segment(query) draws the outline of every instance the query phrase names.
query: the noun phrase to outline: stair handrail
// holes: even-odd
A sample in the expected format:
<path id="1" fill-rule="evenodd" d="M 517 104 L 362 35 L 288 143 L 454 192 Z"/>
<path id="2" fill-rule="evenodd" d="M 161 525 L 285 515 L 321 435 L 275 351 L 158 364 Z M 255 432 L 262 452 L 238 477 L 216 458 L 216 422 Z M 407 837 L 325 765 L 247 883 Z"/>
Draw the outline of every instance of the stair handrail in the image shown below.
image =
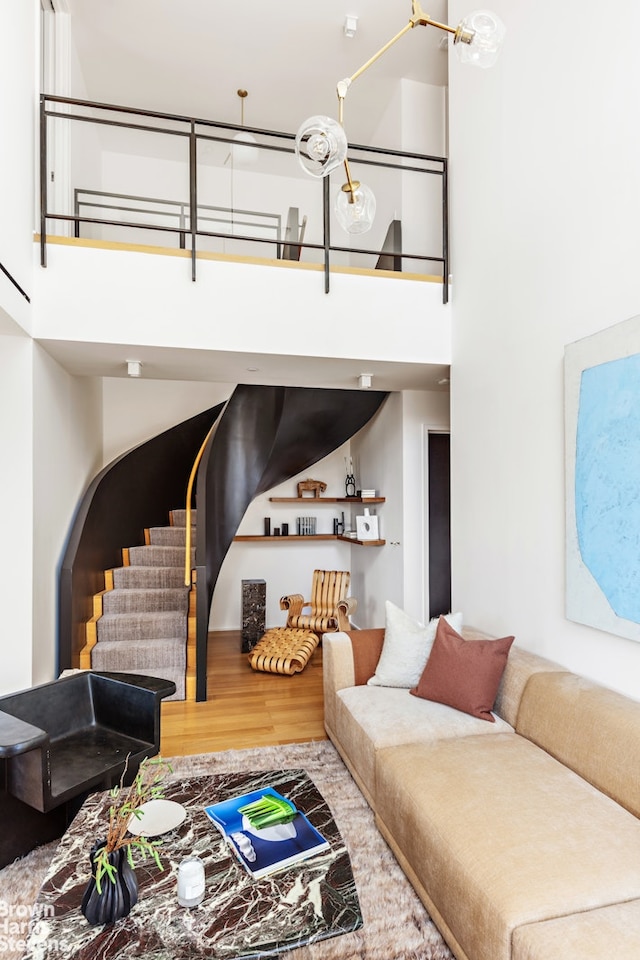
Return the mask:
<path id="1" fill-rule="evenodd" d="M 191 543 L 191 524 L 192 506 L 191 508 L 193 486 L 199 465 L 205 450 L 217 424 L 216 420 L 209 430 L 196 456 L 191 470 L 187 487 L 186 497 L 185 524 L 186 522 L 185 541 L 185 557 L 184 580 L 186 588 L 192 586 Z"/>

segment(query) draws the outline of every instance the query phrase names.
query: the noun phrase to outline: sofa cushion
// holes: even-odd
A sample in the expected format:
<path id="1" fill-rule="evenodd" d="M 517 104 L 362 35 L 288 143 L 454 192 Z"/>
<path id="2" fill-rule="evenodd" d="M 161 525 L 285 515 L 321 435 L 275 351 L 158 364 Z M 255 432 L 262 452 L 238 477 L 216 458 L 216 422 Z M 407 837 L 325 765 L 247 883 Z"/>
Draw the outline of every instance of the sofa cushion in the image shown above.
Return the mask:
<path id="1" fill-rule="evenodd" d="M 640 953 L 640 900 L 634 900 L 538 923 L 526 925 L 515 930 L 513 936 L 513 960 L 602 960 L 607 957 L 613 960 L 638 960 Z"/>
<path id="2" fill-rule="evenodd" d="M 571 673 L 538 673 L 530 677 L 523 694 L 517 720 L 517 731 L 561 761 L 634 814 L 640 817 L 640 707 L 637 701 Z"/>
<path id="3" fill-rule="evenodd" d="M 511 727 L 499 718 L 495 724 L 490 724 L 441 704 L 412 697 L 405 689 L 361 686 L 343 689 L 338 692 L 335 702 L 334 725 L 331 729 L 371 799 L 375 794 L 375 756 L 379 749 L 402 744 L 445 738 L 503 732 L 513 732 Z"/>
<path id="4" fill-rule="evenodd" d="M 374 628 L 348 632 L 352 645 L 354 668 L 354 685 L 366 684 L 369 679 L 373 676 L 382 650 L 384 639 L 384 628 Z"/>
<path id="5" fill-rule="evenodd" d="M 442 616 L 438 623 L 436 635 L 430 655 L 418 684 L 409 692 L 418 697 L 446 704 L 478 718 L 494 722 L 492 713 L 499 685 L 514 636 L 491 640 L 465 640 Z"/>
<path id="6" fill-rule="evenodd" d="M 438 619 L 434 617 L 426 626 L 413 618 L 389 601 L 385 602 L 385 630 L 382 651 L 373 676 L 368 681 L 369 685 L 410 688 L 417 684 L 427 661 L 437 631 Z M 462 613 L 447 614 L 446 618 L 458 630 L 462 629 Z"/>
<path id="7" fill-rule="evenodd" d="M 472 960 L 510 960 L 513 931 L 521 926 L 640 897 L 640 823 L 632 815 L 531 742 L 510 733 L 483 737 L 463 737 L 378 750 L 376 761 L 376 808 L 384 833 L 392 837 L 439 914 L 444 917 L 454 938 Z"/>
<path id="8" fill-rule="evenodd" d="M 495 705 L 495 712 L 515 728 L 522 695 L 530 676 L 539 672 L 566 672 L 566 668 L 538 655 L 514 645 L 511 648 L 504 673 L 499 688 Z M 467 639 L 471 638 L 471 630 L 465 629 L 462 635 Z M 488 638 L 486 634 L 481 635 L 476 632 L 481 638 Z"/>

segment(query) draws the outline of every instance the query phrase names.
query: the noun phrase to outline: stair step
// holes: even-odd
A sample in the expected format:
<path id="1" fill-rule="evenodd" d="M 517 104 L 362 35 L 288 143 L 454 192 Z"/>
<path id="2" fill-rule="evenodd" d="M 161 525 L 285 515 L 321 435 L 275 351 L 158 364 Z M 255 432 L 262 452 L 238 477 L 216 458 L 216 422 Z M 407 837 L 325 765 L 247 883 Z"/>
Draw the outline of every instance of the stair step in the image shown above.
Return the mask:
<path id="1" fill-rule="evenodd" d="M 186 527 L 168 526 L 166 527 L 155 527 L 149 528 L 149 545 L 171 546 L 175 546 L 184 548 L 186 543 Z M 192 527 L 192 545 L 195 541 L 195 528 Z"/>
<path id="2" fill-rule="evenodd" d="M 137 588 L 115 589 L 106 592 L 103 597 L 103 614 L 146 613 L 176 611 L 186 615 L 188 611 L 188 588 L 182 587 L 172 589 L 141 589 Z"/>
<path id="3" fill-rule="evenodd" d="M 138 669 L 149 669 L 166 667 L 186 669 L 186 642 L 170 638 L 131 641 L 99 641 L 92 650 L 92 669 L 105 670 L 124 670 L 135 673 Z"/>
<path id="4" fill-rule="evenodd" d="M 177 509 L 172 511 L 171 510 L 172 525 L 175 527 L 186 527 L 186 509 Z M 191 521 L 193 526 L 195 526 L 197 519 L 197 509 L 192 509 L 191 514 Z"/>
<path id="5" fill-rule="evenodd" d="M 181 566 L 168 567 L 123 566 L 113 570 L 113 583 L 115 589 L 171 589 L 184 587 L 184 557 Z"/>
<path id="6" fill-rule="evenodd" d="M 147 641 L 99 643 L 92 649 L 91 664 L 93 670 L 118 671 L 156 677 L 172 681 L 176 684 L 176 693 L 164 700 L 181 700 L 185 699 L 186 645 L 176 639 Z"/>
<path id="7" fill-rule="evenodd" d="M 116 642 L 137 642 L 141 640 L 153 640 L 157 638 L 173 638 L 186 641 L 187 631 L 187 619 L 186 614 L 173 611 L 172 612 L 105 614 L 96 622 L 98 643 L 111 641 Z"/>
<path id="8" fill-rule="evenodd" d="M 184 567 L 185 551 L 179 547 L 169 546 L 144 545 L 129 547 L 129 554 L 130 566 L 175 567 Z M 195 548 L 191 549 L 191 564 L 195 564 Z"/>

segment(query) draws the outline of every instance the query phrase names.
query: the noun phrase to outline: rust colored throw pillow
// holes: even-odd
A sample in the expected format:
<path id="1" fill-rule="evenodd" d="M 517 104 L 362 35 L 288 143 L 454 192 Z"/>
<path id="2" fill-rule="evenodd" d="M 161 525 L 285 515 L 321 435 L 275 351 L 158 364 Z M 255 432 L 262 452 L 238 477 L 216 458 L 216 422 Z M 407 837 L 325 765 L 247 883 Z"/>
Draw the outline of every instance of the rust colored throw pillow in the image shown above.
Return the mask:
<path id="1" fill-rule="evenodd" d="M 492 712 L 501 678 L 505 668 L 509 651 L 514 640 L 513 636 L 492 640 L 466 640 L 457 633 L 444 618 L 440 617 L 431 653 L 417 686 L 411 689 L 410 693 L 421 698 L 442 703 L 481 719 L 495 722 Z"/>

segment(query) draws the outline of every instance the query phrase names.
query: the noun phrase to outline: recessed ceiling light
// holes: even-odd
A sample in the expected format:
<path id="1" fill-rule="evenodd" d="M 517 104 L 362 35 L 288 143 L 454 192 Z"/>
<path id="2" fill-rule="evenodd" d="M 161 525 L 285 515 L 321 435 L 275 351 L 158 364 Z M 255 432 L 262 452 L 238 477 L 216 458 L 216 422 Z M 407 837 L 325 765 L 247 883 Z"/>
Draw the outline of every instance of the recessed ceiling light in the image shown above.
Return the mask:
<path id="1" fill-rule="evenodd" d="M 259 368 L 255 367 L 248 367 L 245 369 L 249 372 L 259 372 Z"/>

